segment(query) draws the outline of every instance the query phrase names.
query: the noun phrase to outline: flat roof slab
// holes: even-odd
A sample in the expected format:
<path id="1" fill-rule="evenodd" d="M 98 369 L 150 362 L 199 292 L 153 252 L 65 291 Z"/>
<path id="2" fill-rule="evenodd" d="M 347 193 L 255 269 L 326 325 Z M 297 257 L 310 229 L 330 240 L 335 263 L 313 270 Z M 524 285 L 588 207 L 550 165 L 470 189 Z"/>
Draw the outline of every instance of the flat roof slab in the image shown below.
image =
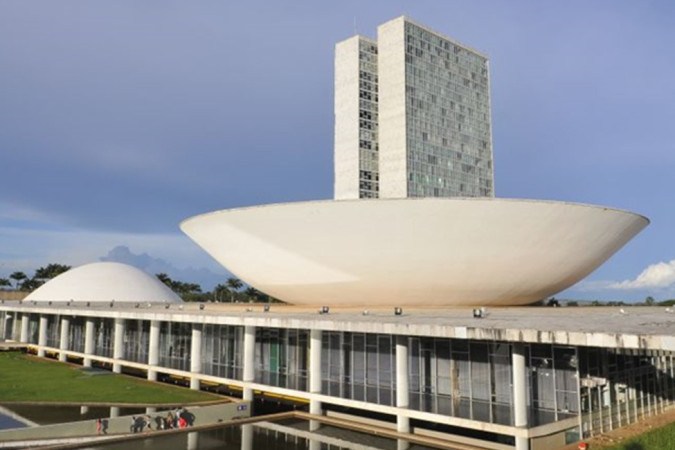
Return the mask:
<path id="1" fill-rule="evenodd" d="M 484 318 L 474 318 L 472 308 L 433 309 L 405 308 L 402 315 L 394 315 L 394 308 L 365 310 L 361 308 L 331 308 L 327 314 L 321 314 L 316 308 L 274 304 L 265 313 L 263 304 L 229 304 L 207 303 L 200 310 L 200 304 L 171 305 L 168 309 L 165 304 L 107 305 L 51 304 L 27 304 L 22 305 L 5 303 L 0 310 L 120 318 L 291 328 L 295 328 L 453 338 L 616 348 L 675 351 L 675 313 L 664 307 L 509 307 L 487 309 Z"/>

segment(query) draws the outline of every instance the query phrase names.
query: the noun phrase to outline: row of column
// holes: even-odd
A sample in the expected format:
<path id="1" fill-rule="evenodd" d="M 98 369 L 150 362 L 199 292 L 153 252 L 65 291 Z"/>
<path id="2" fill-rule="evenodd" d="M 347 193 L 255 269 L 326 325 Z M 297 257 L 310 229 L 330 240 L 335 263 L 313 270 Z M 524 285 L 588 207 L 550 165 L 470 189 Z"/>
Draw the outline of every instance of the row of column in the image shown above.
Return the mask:
<path id="1" fill-rule="evenodd" d="M 524 344 L 513 344 L 512 361 L 514 426 L 521 429 L 528 429 L 527 410 L 526 367 L 525 348 Z M 313 397 L 320 394 L 322 385 L 321 368 L 322 330 L 311 330 L 309 346 L 309 391 L 310 395 L 309 413 L 317 416 L 323 414 L 321 402 Z M 397 336 L 395 349 L 396 369 L 396 407 L 406 410 L 409 406 L 409 355 L 408 340 L 406 336 Z M 243 399 L 253 401 L 254 391 L 250 386 L 255 380 L 255 348 L 256 326 L 245 326 L 243 348 Z M 153 320 L 150 325 L 147 380 L 156 381 L 159 362 L 159 350 L 160 322 Z M 125 319 L 118 319 L 114 322 L 113 372 L 120 373 L 122 368 L 121 360 L 124 356 Z M 192 329 L 191 344 L 191 359 L 190 372 L 196 374 L 201 372 L 202 330 L 195 325 Z M 70 319 L 62 316 L 61 320 L 59 361 L 65 361 L 69 335 Z M 85 328 L 85 355 L 94 355 L 94 319 L 87 318 Z M 44 356 L 47 342 L 47 315 L 41 315 L 40 320 L 38 343 L 38 356 Z M 397 432 L 406 434 L 411 432 L 410 419 L 407 415 L 399 414 L 397 418 Z M 29 314 L 23 314 L 21 326 L 21 340 L 25 343 L 28 339 Z M 516 435 L 516 450 L 527 450 L 529 446 L 529 438 Z M 190 381 L 190 389 L 200 390 L 200 379 L 193 376 Z M 405 450 L 408 446 L 407 441 L 398 440 L 398 450 Z M 316 430 L 320 425 L 318 421 L 310 421 L 310 431 Z M 91 367 L 91 358 L 85 357 L 83 363 L 84 367 Z"/>

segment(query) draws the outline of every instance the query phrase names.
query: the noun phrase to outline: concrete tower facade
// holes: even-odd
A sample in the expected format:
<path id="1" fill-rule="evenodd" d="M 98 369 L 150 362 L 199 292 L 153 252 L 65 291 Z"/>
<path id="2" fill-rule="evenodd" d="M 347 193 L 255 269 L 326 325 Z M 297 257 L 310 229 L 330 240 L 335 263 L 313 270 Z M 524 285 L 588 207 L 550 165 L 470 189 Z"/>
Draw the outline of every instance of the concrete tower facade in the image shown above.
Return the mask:
<path id="1" fill-rule="evenodd" d="M 399 17 L 378 27 L 377 42 L 358 36 L 353 37 L 337 44 L 335 66 L 335 198 L 464 197 L 494 196 L 493 157 L 491 131 L 488 59 L 482 54 L 404 17 Z"/>

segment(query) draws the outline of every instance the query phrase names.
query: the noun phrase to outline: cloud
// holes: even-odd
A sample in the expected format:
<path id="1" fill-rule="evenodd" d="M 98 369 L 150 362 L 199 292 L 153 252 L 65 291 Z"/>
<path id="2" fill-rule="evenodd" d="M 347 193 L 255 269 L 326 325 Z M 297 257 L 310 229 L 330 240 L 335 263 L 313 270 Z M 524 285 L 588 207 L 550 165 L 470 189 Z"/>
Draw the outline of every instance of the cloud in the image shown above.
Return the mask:
<path id="1" fill-rule="evenodd" d="M 203 290 L 209 290 L 219 283 L 224 283 L 227 278 L 232 275 L 225 271 L 217 273 L 203 267 L 197 269 L 190 267 L 180 269 L 163 259 L 153 257 L 146 253 L 138 254 L 133 253 L 127 246 L 119 245 L 109 251 L 107 255 L 100 258 L 101 261 L 106 261 L 117 262 L 131 265 L 140 269 L 151 275 L 159 273 L 166 273 L 174 280 L 200 284 Z"/>
<path id="2" fill-rule="evenodd" d="M 613 283 L 608 286 L 611 289 L 618 289 L 622 290 L 629 289 L 664 288 L 675 286 L 675 259 L 668 262 L 661 262 L 650 265 L 645 269 L 633 280 L 626 280 L 619 282 Z"/>

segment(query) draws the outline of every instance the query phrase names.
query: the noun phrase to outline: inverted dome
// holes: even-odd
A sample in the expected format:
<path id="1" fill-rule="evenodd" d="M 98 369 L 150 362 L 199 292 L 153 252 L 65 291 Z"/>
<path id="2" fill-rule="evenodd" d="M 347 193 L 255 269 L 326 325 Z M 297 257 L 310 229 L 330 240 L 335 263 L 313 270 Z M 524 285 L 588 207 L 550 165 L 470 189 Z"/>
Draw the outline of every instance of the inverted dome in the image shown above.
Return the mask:
<path id="1" fill-rule="evenodd" d="M 156 278 L 133 266 L 112 262 L 97 262 L 71 269 L 50 280 L 27 296 L 24 300 L 31 301 L 69 301 L 108 302 L 112 300 L 119 302 L 182 303 L 182 299 Z"/>
<path id="2" fill-rule="evenodd" d="M 486 198 L 409 198 L 368 200 L 303 202 L 218 211 L 190 218 L 181 223 L 181 229 L 225 267 L 254 287 L 282 300 L 300 305 L 439 306 L 472 305 L 525 305 L 545 298 L 571 286 L 593 271 L 649 223 L 645 216 L 603 207 L 559 202 Z"/>

